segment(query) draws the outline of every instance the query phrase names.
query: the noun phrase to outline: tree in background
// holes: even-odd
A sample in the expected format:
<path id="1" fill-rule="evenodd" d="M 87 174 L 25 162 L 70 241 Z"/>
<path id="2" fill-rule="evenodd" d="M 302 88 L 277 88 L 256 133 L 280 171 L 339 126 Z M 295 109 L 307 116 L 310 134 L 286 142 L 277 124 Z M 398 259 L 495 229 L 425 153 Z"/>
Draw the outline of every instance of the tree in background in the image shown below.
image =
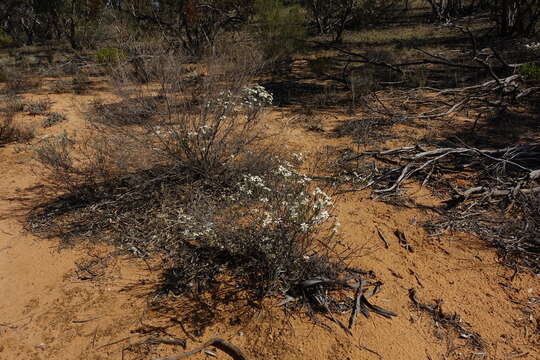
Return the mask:
<path id="1" fill-rule="evenodd" d="M 536 28 L 540 15 L 540 0 L 472 0 L 468 1 L 462 0 L 425 0 L 431 7 L 433 17 L 440 21 L 448 22 L 457 17 L 464 15 L 472 15 L 476 12 L 480 11 L 489 10 L 498 31 L 500 35 L 514 35 L 525 36 L 532 35 L 536 32 Z"/>
<path id="2" fill-rule="evenodd" d="M 501 35 L 533 35 L 536 31 L 537 24 L 540 17 L 540 0 L 494 0 L 491 9 L 492 15 L 498 30 Z"/>
<path id="3" fill-rule="evenodd" d="M 30 44 L 43 41 L 67 39 L 73 48 L 78 49 L 82 47 L 81 41 L 89 31 L 89 25 L 93 22 L 100 20 L 102 10 L 106 7 L 106 1 L 102 0 L 6 0 L 0 7 L 0 27 L 14 39 L 20 43 Z"/>
<path id="4" fill-rule="evenodd" d="M 334 42 L 342 42 L 343 33 L 348 26 L 361 27 L 372 23 L 375 18 L 380 20 L 383 15 L 387 15 L 389 11 L 395 8 L 403 0 L 303 0 L 299 2 L 308 10 L 313 25 L 319 34 L 331 34 Z"/>
<path id="5" fill-rule="evenodd" d="M 464 10 L 465 6 L 465 0 L 426 0 L 432 8 L 432 16 L 436 19 L 440 21 L 449 21 L 453 18 L 461 15 Z"/>

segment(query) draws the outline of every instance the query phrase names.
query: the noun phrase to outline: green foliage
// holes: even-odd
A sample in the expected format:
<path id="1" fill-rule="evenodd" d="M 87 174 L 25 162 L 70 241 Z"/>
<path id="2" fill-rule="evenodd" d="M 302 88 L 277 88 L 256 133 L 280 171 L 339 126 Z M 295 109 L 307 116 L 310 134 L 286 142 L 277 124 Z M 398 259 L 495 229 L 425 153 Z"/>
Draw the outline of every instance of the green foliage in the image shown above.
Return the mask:
<path id="1" fill-rule="evenodd" d="M 306 35 L 306 29 L 305 18 L 301 7 L 296 5 L 292 6 L 285 6 L 283 0 L 256 0 L 254 8 L 255 10 L 255 19 L 258 25 L 258 29 L 257 34 L 263 50 L 267 58 L 272 61 L 277 61 L 289 59 L 295 53 L 299 52 L 303 46 L 303 40 Z"/>
<path id="2" fill-rule="evenodd" d="M 519 71 L 522 76 L 527 80 L 540 80 L 540 66 L 538 65 L 530 64 L 526 64 L 521 66 L 520 65 Z"/>
<path id="3" fill-rule="evenodd" d="M 8 35 L 7 35 L 3 29 L 0 29 L 0 48 L 6 47 L 11 45 L 12 43 L 13 45 L 13 39 Z"/>
<path id="4" fill-rule="evenodd" d="M 0 83 L 7 82 L 9 78 L 7 71 L 6 71 L 2 68 L 0 68 Z"/>
<path id="5" fill-rule="evenodd" d="M 95 54 L 95 58 L 98 63 L 107 64 L 114 64 L 125 59 L 127 54 L 122 50 L 117 48 L 109 47 L 98 49 Z"/>

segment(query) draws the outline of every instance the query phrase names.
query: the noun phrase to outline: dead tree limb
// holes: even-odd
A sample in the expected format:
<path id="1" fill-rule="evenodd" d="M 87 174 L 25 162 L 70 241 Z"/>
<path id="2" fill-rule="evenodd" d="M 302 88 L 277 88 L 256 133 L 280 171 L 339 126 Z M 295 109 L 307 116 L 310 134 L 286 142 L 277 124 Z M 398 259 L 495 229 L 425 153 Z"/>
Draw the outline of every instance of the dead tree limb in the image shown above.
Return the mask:
<path id="1" fill-rule="evenodd" d="M 237 360 L 247 360 L 247 357 L 239 348 L 220 338 L 212 338 L 200 346 L 190 351 L 184 353 L 169 357 L 161 358 L 154 358 L 151 360 L 179 360 L 190 356 L 199 353 L 208 347 L 213 346 L 219 349 L 229 355 L 232 359 Z"/>

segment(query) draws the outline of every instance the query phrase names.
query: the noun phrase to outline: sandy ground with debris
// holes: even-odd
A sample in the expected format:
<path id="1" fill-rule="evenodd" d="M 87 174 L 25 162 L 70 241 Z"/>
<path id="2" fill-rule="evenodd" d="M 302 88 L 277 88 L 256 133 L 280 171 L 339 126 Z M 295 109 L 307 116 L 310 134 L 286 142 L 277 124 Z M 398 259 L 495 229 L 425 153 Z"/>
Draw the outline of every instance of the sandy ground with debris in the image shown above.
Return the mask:
<path id="1" fill-rule="evenodd" d="M 345 241 L 351 245 L 363 247 L 363 256 L 355 260 L 357 266 L 374 271 L 384 284 L 382 292 L 374 297 L 373 302 L 397 313 L 399 317 L 389 320 L 381 317 L 361 318 L 350 336 L 330 322 L 331 330 L 298 317 L 289 318 L 270 304 L 267 309 L 258 311 L 247 321 L 246 309 L 235 307 L 221 311 L 219 323 L 200 331 L 183 325 L 181 320 L 190 307 L 179 299 L 171 299 L 171 307 L 160 309 L 151 306 L 151 293 L 157 282 L 157 275 L 148 265 L 134 258 L 106 256 L 113 250 L 101 245 L 80 244 L 73 248 L 59 249 L 57 239 L 41 239 L 23 230 L 24 217 L 28 207 L 39 200 L 40 176 L 33 171 L 30 147 L 10 145 L 0 149 L 0 360 L 47 359 L 146 359 L 178 353 L 184 350 L 174 345 L 137 344 L 159 329 L 168 335 L 187 339 L 189 349 L 214 336 L 223 338 L 242 348 L 251 359 L 404 359 L 445 359 L 448 352 L 466 340 L 456 338 L 450 346 L 447 333 L 428 316 L 416 310 L 409 299 L 409 290 L 414 288 L 422 301 L 442 300 L 444 313 L 458 313 L 470 330 L 478 333 L 485 343 L 485 355 L 477 353 L 475 359 L 539 359 L 538 304 L 532 306 L 529 300 L 540 297 L 539 278 L 522 272 L 512 279 L 513 271 L 499 264 L 495 251 L 471 235 L 454 233 L 440 239 L 428 237 L 419 223 L 431 214 L 415 209 L 399 208 L 369 199 L 368 192 L 350 193 L 342 196 L 337 209 Z M 267 115 L 270 127 L 279 128 L 291 148 L 309 155 L 321 150 L 324 146 L 343 147 L 350 146 L 348 139 L 332 139 L 287 123 L 287 115 L 279 110 Z M 39 132 L 39 136 L 82 128 L 84 124 L 80 111 L 94 96 L 106 94 L 102 88 L 85 95 L 49 94 L 44 90 L 33 98 L 50 98 L 53 102 L 52 111 L 65 113 L 69 121 Z M 410 189 L 418 203 L 434 205 L 440 201 L 424 189 Z M 81 267 L 93 259 L 99 259 L 98 276 L 80 276 Z M 414 251 L 410 252 L 399 245 L 394 230 L 403 231 Z M 378 230 L 389 240 L 389 248 L 385 247 Z M 330 128 L 343 117 L 322 124 Z M 463 359 L 458 348 L 450 358 Z M 198 354 L 191 359 L 207 359 L 208 355 Z M 38 118 L 27 117 L 19 120 L 39 122 Z M 218 359 L 226 359 L 225 355 L 218 353 Z M 397 126 L 393 131 L 407 131 Z"/>

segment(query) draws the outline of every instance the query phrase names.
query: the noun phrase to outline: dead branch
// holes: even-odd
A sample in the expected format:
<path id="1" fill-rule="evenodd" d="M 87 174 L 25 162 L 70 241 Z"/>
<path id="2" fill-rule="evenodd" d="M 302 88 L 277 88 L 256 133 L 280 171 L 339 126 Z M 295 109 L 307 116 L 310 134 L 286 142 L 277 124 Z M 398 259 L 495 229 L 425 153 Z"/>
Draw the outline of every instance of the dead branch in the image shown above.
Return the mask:
<path id="1" fill-rule="evenodd" d="M 389 249 L 389 242 L 381 231 L 377 228 L 377 231 L 380 238 L 384 243 L 385 244 L 385 248 Z"/>
<path id="2" fill-rule="evenodd" d="M 462 146 L 430 148 L 418 145 L 379 151 L 367 151 L 345 156 L 344 163 L 370 158 L 382 165 L 363 168 L 362 176 L 369 178 L 374 188 L 373 193 L 385 201 L 391 201 L 401 195 L 399 191 L 404 183 L 413 180 L 441 191 L 445 189 L 452 196 L 439 207 L 433 209 L 441 218 L 423 224 L 435 237 L 449 231 L 466 231 L 476 234 L 490 242 L 501 251 L 504 262 L 515 267 L 518 263 L 537 270 L 540 257 L 540 243 L 537 235 L 540 230 L 540 222 L 538 210 L 540 198 L 540 144 L 527 144 L 491 149 L 481 149 L 468 146 L 462 142 Z M 396 233 L 401 245 L 407 248 L 407 244 L 400 235 Z M 494 216 L 498 212 L 505 214 L 498 217 Z M 461 186 L 456 184 L 461 177 Z"/>
<path id="3" fill-rule="evenodd" d="M 362 152 L 349 157 L 345 160 L 350 161 L 366 156 L 381 157 L 392 155 L 417 153 L 409 156 L 404 164 L 387 171 L 387 176 L 393 173 L 399 173 L 398 178 L 388 187 L 381 189 L 375 189 L 375 193 L 379 194 L 391 192 L 397 190 L 401 184 L 423 170 L 432 166 L 437 166 L 446 161 L 447 157 L 453 157 L 458 159 L 459 166 L 467 168 L 473 166 L 479 162 L 487 162 L 492 167 L 503 171 L 509 166 L 524 173 L 522 178 L 538 179 L 540 171 L 533 167 L 540 167 L 540 145 L 519 145 L 500 149 L 481 149 L 470 147 L 451 147 L 426 150 L 419 146 L 399 148 L 383 151 L 372 151 Z M 523 193 L 537 192 L 536 187 L 519 189 L 506 187 L 508 188 L 494 188 L 489 190 L 493 196 L 504 196 L 519 191 Z M 484 186 L 479 189 L 470 189 L 468 194 L 484 192 L 488 189 Z"/>
<path id="4" fill-rule="evenodd" d="M 190 351 L 184 353 L 169 357 L 163 358 L 154 358 L 151 360 L 177 360 L 189 357 L 190 356 L 199 353 L 208 347 L 213 346 L 219 349 L 229 355 L 232 359 L 237 360 L 246 360 L 248 359 L 239 348 L 235 346 L 220 338 L 212 338 L 200 346 Z"/>
<path id="5" fill-rule="evenodd" d="M 483 350 L 485 346 L 483 340 L 479 334 L 463 326 L 463 321 L 458 314 L 445 314 L 442 310 L 442 300 L 436 300 L 434 304 L 424 303 L 420 302 L 415 289 L 411 288 L 409 291 L 409 297 L 412 303 L 417 310 L 429 314 L 435 322 L 443 326 L 448 331 L 453 330 L 458 337 L 465 339 L 474 350 Z"/>
<path id="6" fill-rule="evenodd" d="M 392 118 L 406 119 L 419 118 L 437 118 L 450 116 L 462 110 L 474 111 L 479 114 L 499 113 L 506 110 L 511 106 L 538 91 L 539 87 L 528 87 L 516 70 L 525 63 L 511 63 L 493 48 L 479 50 L 475 36 L 469 29 L 458 26 L 453 26 L 458 30 L 467 35 L 471 42 L 472 51 L 464 51 L 462 56 L 457 60 L 448 55 L 430 52 L 420 48 L 413 48 L 419 53 L 419 58 L 409 61 L 393 63 L 389 61 L 384 61 L 361 52 L 344 49 L 334 44 L 324 44 L 317 41 L 317 44 L 336 51 L 347 57 L 334 59 L 338 63 L 345 63 L 341 76 L 326 75 L 328 79 L 333 79 L 345 84 L 349 84 L 352 74 L 356 71 L 362 71 L 368 65 L 378 68 L 385 68 L 401 75 L 405 75 L 429 64 L 429 71 L 439 70 L 450 68 L 461 69 L 469 73 L 482 74 L 490 78 L 477 84 L 447 89 L 442 89 L 431 87 L 417 87 L 404 92 L 413 104 L 430 106 L 432 109 L 419 114 L 416 109 L 403 113 L 393 112 L 389 113 L 388 108 L 374 93 L 361 97 L 367 109 Z M 371 96 L 376 99 L 371 99 L 378 109 L 373 109 L 368 100 Z M 434 93 L 426 94 L 426 90 Z M 350 66 L 355 63 L 360 66 Z"/>

